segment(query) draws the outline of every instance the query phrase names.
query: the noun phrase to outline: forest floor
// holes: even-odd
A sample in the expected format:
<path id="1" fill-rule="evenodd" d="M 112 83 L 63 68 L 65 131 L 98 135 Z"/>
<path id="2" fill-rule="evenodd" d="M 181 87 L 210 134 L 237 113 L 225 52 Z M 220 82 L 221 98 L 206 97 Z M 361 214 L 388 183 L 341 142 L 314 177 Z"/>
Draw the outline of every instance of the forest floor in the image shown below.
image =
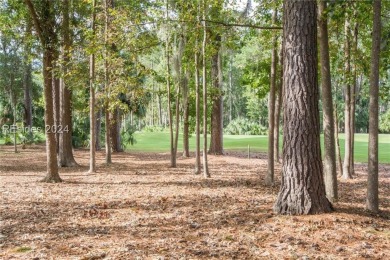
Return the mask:
<path id="1" fill-rule="evenodd" d="M 267 169 L 265 155 L 256 154 L 257 158 L 247 159 L 245 154 L 231 152 L 223 156 L 209 156 L 209 165 L 212 178 L 208 179 L 193 174 L 194 159 L 178 158 L 178 168 L 169 168 L 169 153 L 122 153 L 113 155 L 113 165 L 104 165 L 104 153 L 97 153 L 98 174 L 86 174 L 89 154 L 87 150 L 75 150 L 75 157 L 80 167 L 59 169 L 64 183 L 52 184 L 38 182 L 45 175 L 46 167 L 44 146 L 33 146 L 14 154 L 11 147 L 0 146 L 0 259 L 209 259 L 390 259 L 390 165 L 380 165 L 380 179 L 381 215 L 371 216 L 365 209 L 366 164 L 356 164 L 356 177 L 352 180 L 340 180 L 339 185 L 340 202 L 336 203 L 334 213 L 311 216 L 277 216 L 272 210 L 280 182 L 280 165 L 277 165 L 277 186 L 265 187 L 262 182 Z"/>

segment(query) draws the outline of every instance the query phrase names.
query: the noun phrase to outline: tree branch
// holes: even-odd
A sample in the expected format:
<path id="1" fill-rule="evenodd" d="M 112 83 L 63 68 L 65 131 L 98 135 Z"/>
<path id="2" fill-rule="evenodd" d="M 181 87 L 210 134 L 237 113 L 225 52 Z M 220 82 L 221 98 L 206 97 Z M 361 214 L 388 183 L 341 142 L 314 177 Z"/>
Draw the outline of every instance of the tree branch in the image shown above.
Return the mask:
<path id="1" fill-rule="evenodd" d="M 41 24 L 39 20 L 38 16 L 36 12 L 33 3 L 30 1 L 32 0 L 24 0 L 25 4 L 27 5 L 34 22 L 35 26 L 38 36 L 40 39 L 43 45 L 45 44 L 42 30 Z"/>

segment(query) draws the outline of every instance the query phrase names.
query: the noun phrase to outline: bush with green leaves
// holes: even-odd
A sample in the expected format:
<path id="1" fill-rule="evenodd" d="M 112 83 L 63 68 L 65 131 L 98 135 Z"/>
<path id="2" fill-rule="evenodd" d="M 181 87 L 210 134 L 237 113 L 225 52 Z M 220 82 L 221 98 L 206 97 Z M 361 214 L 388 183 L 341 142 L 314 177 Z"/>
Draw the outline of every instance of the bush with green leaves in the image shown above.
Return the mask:
<path id="1" fill-rule="evenodd" d="M 381 133 L 390 133 L 390 109 L 388 109 L 387 112 L 380 116 L 379 129 Z"/>
<path id="2" fill-rule="evenodd" d="M 258 122 L 254 122 L 249 120 L 245 118 L 240 118 L 232 120 L 224 129 L 225 134 L 234 135 L 267 135 L 268 129 L 267 131 L 267 127 L 261 126 Z"/>
<path id="3" fill-rule="evenodd" d="M 132 126 L 125 129 L 122 129 L 121 134 L 121 145 L 122 147 L 126 147 L 128 145 L 132 145 L 136 144 L 136 140 L 134 136 L 135 131 L 136 133 L 136 128 Z"/>

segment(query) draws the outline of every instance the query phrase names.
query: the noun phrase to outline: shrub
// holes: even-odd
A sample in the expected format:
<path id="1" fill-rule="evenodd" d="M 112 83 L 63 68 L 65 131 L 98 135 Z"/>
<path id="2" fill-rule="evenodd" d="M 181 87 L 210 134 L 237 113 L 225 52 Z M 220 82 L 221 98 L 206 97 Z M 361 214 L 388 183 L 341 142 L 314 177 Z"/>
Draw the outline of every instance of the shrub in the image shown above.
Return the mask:
<path id="1" fill-rule="evenodd" d="M 239 118 L 233 120 L 228 124 L 224 130 L 225 134 L 236 135 L 265 135 L 268 133 L 268 129 L 265 127 L 260 125 L 259 123 L 251 121 L 245 118 Z"/>

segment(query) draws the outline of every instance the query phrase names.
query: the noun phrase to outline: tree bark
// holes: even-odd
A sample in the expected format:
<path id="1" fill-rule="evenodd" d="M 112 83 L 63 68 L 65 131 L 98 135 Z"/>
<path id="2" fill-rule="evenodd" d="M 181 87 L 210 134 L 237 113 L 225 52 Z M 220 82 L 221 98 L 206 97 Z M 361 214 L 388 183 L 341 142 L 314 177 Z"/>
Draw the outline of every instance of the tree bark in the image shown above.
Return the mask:
<path id="1" fill-rule="evenodd" d="M 319 1 L 318 14 L 319 41 L 320 53 L 321 81 L 322 98 L 323 118 L 324 140 L 324 161 L 323 159 L 325 187 L 327 197 L 331 202 L 335 202 L 338 200 L 337 185 L 336 159 L 335 150 L 335 141 L 334 126 L 333 109 L 332 90 L 331 81 L 330 66 L 327 19 L 326 10 L 326 2 L 322 0 Z"/>
<path id="2" fill-rule="evenodd" d="M 111 139 L 112 151 L 115 152 L 123 152 L 123 149 L 121 145 L 120 126 L 121 121 L 120 120 L 120 112 L 118 108 L 115 108 L 113 112 L 109 115 L 111 115 L 110 123 L 111 121 L 111 127 L 110 131 Z"/>
<path id="3" fill-rule="evenodd" d="M 206 20 L 205 22 L 206 14 L 206 4 L 204 0 L 203 5 L 203 31 L 202 54 L 202 66 L 203 66 L 202 70 L 203 92 L 203 147 L 203 173 L 204 177 L 208 178 L 211 177 L 208 166 L 207 149 L 207 82 L 206 77 L 207 79 L 206 64 L 206 49 L 207 35 Z"/>
<path id="4" fill-rule="evenodd" d="M 216 34 L 214 42 L 214 46 L 216 49 L 216 53 L 212 57 L 212 66 L 211 70 L 212 76 L 212 80 L 214 91 L 212 108 L 211 117 L 211 132 L 209 153 L 212 154 L 219 155 L 223 155 L 223 109 L 222 86 L 223 82 L 222 73 L 221 43 L 221 34 Z"/>
<path id="5" fill-rule="evenodd" d="M 274 140 L 275 110 L 276 78 L 278 58 L 277 55 L 277 42 L 278 40 L 276 34 L 273 38 L 273 47 L 271 57 L 271 61 L 270 84 L 270 91 L 268 99 L 268 149 L 267 156 L 268 154 L 267 170 L 267 174 L 265 178 L 265 185 L 270 186 L 274 184 Z M 276 24 L 277 13 L 277 9 L 274 7 L 273 16 L 273 24 Z"/>
<path id="6" fill-rule="evenodd" d="M 101 133 L 101 129 L 102 113 L 102 109 L 100 108 L 97 113 L 96 118 L 96 126 L 95 124 L 96 132 L 96 151 L 100 151 L 101 149 L 101 142 L 100 137 Z"/>
<path id="7" fill-rule="evenodd" d="M 46 182 L 62 182 L 58 172 L 57 157 L 57 147 L 55 135 L 55 131 L 51 131 L 52 127 L 54 124 L 53 94 L 52 75 L 54 48 L 56 37 L 54 30 L 55 19 L 54 11 L 49 0 L 42 1 L 41 5 L 43 17 L 38 17 L 33 3 L 29 0 L 24 0 L 28 8 L 43 49 L 43 68 L 44 88 L 45 110 L 45 126 L 47 165 L 47 176 L 41 181 Z M 46 127 L 50 127 L 49 131 Z"/>
<path id="8" fill-rule="evenodd" d="M 352 179 L 351 170 L 351 155 L 352 157 L 351 150 L 351 127 L 350 129 L 351 123 L 351 87 L 350 80 L 351 76 L 350 53 L 350 29 L 349 18 L 350 17 L 346 16 L 345 23 L 345 38 L 346 36 L 344 49 L 345 57 L 345 108 L 344 106 L 345 112 L 345 123 L 344 121 L 345 127 L 344 131 L 345 133 L 345 149 L 343 169 L 343 179 Z"/>
<path id="9" fill-rule="evenodd" d="M 189 148 L 189 89 L 188 84 L 190 76 L 188 70 L 186 70 L 184 74 L 183 91 L 182 96 L 183 94 L 183 157 L 190 157 Z"/>
<path id="10" fill-rule="evenodd" d="M 31 128 L 33 127 L 32 116 L 32 78 L 31 80 L 32 67 L 31 63 L 28 59 L 28 57 L 25 57 L 24 74 L 23 80 L 24 98 L 24 111 L 25 127 L 27 127 L 29 132 L 30 137 L 34 136 L 33 135 L 33 131 L 32 133 Z"/>
<path id="11" fill-rule="evenodd" d="M 283 68 L 279 71 L 281 76 L 277 87 L 277 95 L 275 103 L 275 113 L 274 134 L 274 161 L 278 163 L 280 163 L 280 158 L 279 139 L 280 119 L 281 111 L 283 100 Z M 280 61 L 281 67 L 282 67 L 283 67 L 283 59 L 282 52 L 280 54 Z"/>
<path id="12" fill-rule="evenodd" d="M 72 142 L 72 93 L 71 89 L 67 86 L 64 78 L 62 77 L 60 80 L 60 125 L 60 129 L 63 130 L 59 132 L 59 166 L 64 167 L 70 167 L 77 166 L 76 162 L 73 155 Z M 71 44 L 70 32 L 69 23 L 69 0 L 64 0 L 63 3 L 64 10 L 63 11 L 63 39 L 64 43 L 63 52 L 63 61 L 64 59 L 63 74 L 66 75 L 67 73 L 67 66 L 69 59 Z"/>
<path id="13" fill-rule="evenodd" d="M 89 102 L 90 109 L 89 113 L 90 121 L 90 152 L 89 169 L 89 173 L 96 173 L 96 156 L 97 140 L 96 136 L 97 130 L 96 126 L 95 101 L 95 90 L 94 86 L 95 82 L 95 54 L 92 52 L 90 55 L 90 70 L 89 79 L 90 87 L 89 85 L 90 97 L 90 104 Z M 95 37 L 95 30 L 96 10 L 95 12 L 96 4 L 96 0 L 92 0 L 92 33 Z"/>
<path id="14" fill-rule="evenodd" d="M 318 104 L 319 93 L 317 82 L 317 31 L 316 20 L 317 14 L 316 1 L 284 0 L 284 34 L 283 38 L 284 76 L 284 124 L 283 135 L 284 139 L 281 187 L 274 207 L 275 213 L 292 215 L 309 214 L 328 212 L 332 211 L 332 206 L 326 197 L 323 177 L 323 173 L 320 144 L 320 124 Z"/>
<path id="15" fill-rule="evenodd" d="M 105 36 L 105 41 L 104 74 L 104 78 L 106 95 L 105 108 L 105 149 L 106 153 L 105 158 L 107 164 L 112 163 L 111 152 L 111 148 L 110 127 L 111 127 L 109 106 L 110 100 L 110 91 L 109 68 L 109 55 L 108 44 L 109 24 L 110 20 L 109 13 L 109 8 L 112 8 L 113 4 L 113 0 L 105 0 L 105 28 L 104 32 Z"/>
<path id="16" fill-rule="evenodd" d="M 374 12 L 373 13 L 373 23 L 372 40 L 371 61 L 370 86 L 370 101 L 369 105 L 370 109 L 369 122 L 369 145 L 368 172 L 367 195 L 366 208 L 370 211 L 376 213 L 379 211 L 379 200 L 378 189 L 379 185 L 378 176 L 378 140 L 379 102 L 379 80 L 380 58 L 381 27 L 381 0 L 374 0 L 373 5 Z"/>
<path id="17" fill-rule="evenodd" d="M 54 122 L 55 130 L 56 146 L 56 150 L 58 157 L 58 163 L 60 158 L 59 153 L 60 135 L 59 130 L 61 123 L 61 109 L 60 98 L 62 91 L 61 92 L 60 80 L 55 74 L 57 73 L 53 72 L 58 68 L 59 54 L 57 50 L 53 50 L 53 58 L 52 65 L 54 69 L 51 70 L 52 74 L 52 81 L 53 89 L 52 87 L 53 95 L 53 100 L 50 102 L 53 102 Z"/>
<path id="18" fill-rule="evenodd" d="M 198 39 L 196 39 L 195 48 L 194 63 L 195 61 L 195 82 L 196 102 L 196 126 L 195 130 L 196 138 L 195 166 L 194 173 L 196 174 L 200 174 L 201 170 L 200 153 L 200 93 L 199 72 L 199 62 L 198 43 Z"/>

